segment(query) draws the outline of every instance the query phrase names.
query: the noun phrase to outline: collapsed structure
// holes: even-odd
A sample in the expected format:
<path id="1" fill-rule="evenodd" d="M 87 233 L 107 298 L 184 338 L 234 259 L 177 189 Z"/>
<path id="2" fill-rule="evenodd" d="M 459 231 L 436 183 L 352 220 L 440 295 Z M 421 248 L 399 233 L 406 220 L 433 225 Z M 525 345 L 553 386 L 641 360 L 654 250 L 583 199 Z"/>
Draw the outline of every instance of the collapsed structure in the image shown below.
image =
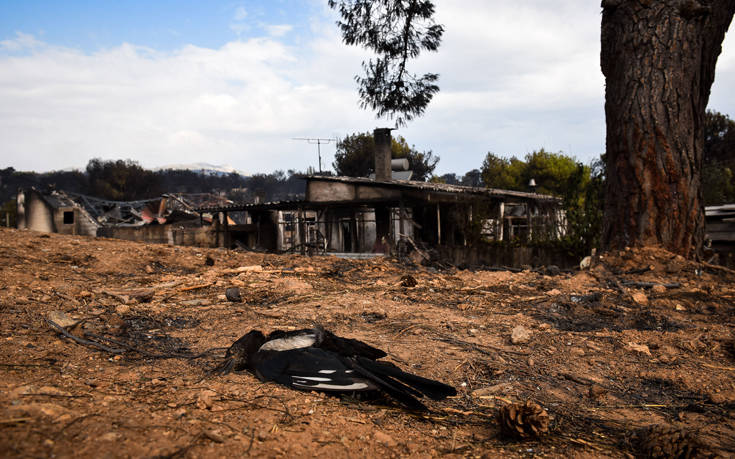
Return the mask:
<path id="1" fill-rule="evenodd" d="M 17 192 L 17 227 L 44 232 L 53 232 L 65 234 L 108 237 L 136 241 L 182 245 L 211 246 L 211 221 L 206 222 L 193 209 L 198 206 L 223 204 L 230 202 L 219 196 L 208 194 L 166 194 L 157 198 L 133 201 L 114 201 L 58 190 L 51 190 L 44 192 L 31 188 Z"/>

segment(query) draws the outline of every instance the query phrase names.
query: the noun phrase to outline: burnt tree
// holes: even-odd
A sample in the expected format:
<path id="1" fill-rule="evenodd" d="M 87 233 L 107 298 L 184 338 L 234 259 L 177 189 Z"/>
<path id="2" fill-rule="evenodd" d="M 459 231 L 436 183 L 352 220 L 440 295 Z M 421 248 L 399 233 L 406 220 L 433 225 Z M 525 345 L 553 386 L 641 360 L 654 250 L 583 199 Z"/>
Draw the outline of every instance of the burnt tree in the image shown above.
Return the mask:
<path id="1" fill-rule="evenodd" d="M 700 173 L 703 155 L 704 117 L 721 45 L 735 11 L 735 0 L 602 0 L 601 67 L 606 79 L 606 99 L 605 108 L 607 124 L 606 157 L 608 175 L 602 247 L 609 249 L 643 245 L 660 245 L 669 250 L 690 257 L 697 257 L 701 252 L 704 234 L 704 221 Z"/>

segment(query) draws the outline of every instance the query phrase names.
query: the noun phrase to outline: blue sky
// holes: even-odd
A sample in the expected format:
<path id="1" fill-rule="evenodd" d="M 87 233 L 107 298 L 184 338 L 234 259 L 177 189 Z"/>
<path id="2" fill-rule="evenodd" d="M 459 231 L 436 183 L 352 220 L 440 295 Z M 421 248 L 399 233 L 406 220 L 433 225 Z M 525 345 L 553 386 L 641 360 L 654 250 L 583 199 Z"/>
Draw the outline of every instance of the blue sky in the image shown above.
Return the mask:
<path id="1" fill-rule="evenodd" d="M 234 39 L 246 39 L 263 33 L 265 26 L 275 24 L 288 24 L 308 30 L 306 18 L 317 13 L 314 2 L 298 0 L 283 1 L 209 2 L 190 0 L 121 1 L 1 0 L 0 5 L 0 35 L 5 38 L 11 37 L 18 31 L 36 36 L 40 40 L 62 46 L 93 52 L 101 49 L 115 47 L 125 42 L 162 51 L 171 51 L 188 44 L 211 48 L 217 48 Z"/>
<path id="2" fill-rule="evenodd" d="M 323 0 L 257 1 L 0 1 L 0 167 L 42 171 L 84 167 L 90 158 L 133 159 L 148 167 L 201 162 L 230 165 L 245 173 L 316 167 L 316 146 L 291 140 L 295 137 L 340 137 L 390 125 L 359 108 L 354 78 L 368 53 L 342 44 L 335 23 L 336 17 Z M 515 2 L 479 0 L 436 0 L 437 20 L 447 28 L 439 52 L 424 55 L 414 65 L 415 72 L 439 72 L 441 90 L 423 116 L 397 132 L 420 150 L 431 150 L 441 158 L 437 173 L 461 173 L 480 167 L 488 150 L 503 156 L 522 156 L 539 148 L 567 153 L 586 163 L 604 151 L 604 81 L 599 68 L 600 2 L 585 0 L 519 0 Z M 709 106 L 735 118 L 735 38 L 726 37 Z M 322 146 L 325 168 L 333 161 L 334 145 Z"/>

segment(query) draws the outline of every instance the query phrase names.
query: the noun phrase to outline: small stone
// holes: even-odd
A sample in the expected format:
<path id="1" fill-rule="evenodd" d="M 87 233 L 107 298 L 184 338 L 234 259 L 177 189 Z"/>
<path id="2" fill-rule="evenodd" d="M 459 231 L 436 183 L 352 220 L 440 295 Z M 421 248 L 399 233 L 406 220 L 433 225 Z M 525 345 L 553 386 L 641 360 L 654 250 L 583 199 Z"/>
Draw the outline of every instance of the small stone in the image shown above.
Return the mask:
<path id="1" fill-rule="evenodd" d="M 514 386 L 510 383 L 506 382 L 504 383 L 500 383 L 492 386 L 480 388 L 472 391 L 472 396 L 476 397 L 480 397 L 492 395 L 500 393 L 503 394 L 508 392 L 512 390 Z"/>
<path id="2" fill-rule="evenodd" d="M 115 307 L 115 312 L 120 315 L 124 315 L 129 313 L 131 309 L 129 305 L 123 304 L 119 305 Z"/>
<path id="3" fill-rule="evenodd" d="M 644 344 L 639 344 L 631 342 L 627 344 L 629 348 L 630 349 L 636 352 L 642 353 L 651 356 L 650 350 L 648 346 Z"/>
<path id="4" fill-rule="evenodd" d="M 48 320 L 52 321 L 58 325 L 63 328 L 69 327 L 76 324 L 77 320 L 74 319 L 67 314 L 61 311 L 56 310 L 49 312 L 47 316 Z"/>
<path id="5" fill-rule="evenodd" d="M 675 310 L 678 311 L 686 311 L 686 308 L 680 304 L 676 304 L 675 306 Z"/>
<path id="6" fill-rule="evenodd" d="M 576 347 L 574 347 L 570 349 L 570 353 L 575 356 L 580 357 L 585 355 L 585 351 L 583 349 Z"/>
<path id="7" fill-rule="evenodd" d="M 104 434 L 100 436 L 100 440 L 107 441 L 114 441 L 118 440 L 121 436 L 121 434 L 117 432 L 112 432 L 112 431 Z"/>
<path id="8" fill-rule="evenodd" d="M 648 305 L 648 302 L 649 304 L 648 298 L 644 292 L 638 290 L 636 291 L 631 292 L 631 296 L 634 302 L 642 306 Z"/>
<path id="9" fill-rule="evenodd" d="M 652 292 L 660 294 L 663 293 L 665 293 L 667 289 L 664 285 L 658 284 L 656 284 L 651 288 Z"/>
<path id="10" fill-rule="evenodd" d="M 397 442 L 391 436 L 380 431 L 376 431 L 373 435 L 375 441 L 381 443 L 390 448 L 397 446 Z"/>
<path id="11" fill-rule="evenodd" d="M 223 436 L 217 431 L 215 430 L 204 430 L 202 433 L 205 437 L 217 443 L 223 443 L 225 440 Z"/>
<path id="12" fill-rule="evenodd" d="M 210 390 L 204 390 L 199 393 L 197 401 L 197 407 L 201 409 L 211 409 L 213 405 L 213 398 L 217 396 L 217 392 Z"/>
<path id="13" fill-rule="evenodd" d="M 593 399 L 597 399 L 600 398 L 609 392 L 604 388 L 598 385 L 591 385 L 589 388 L 588 393 L 589 397 Z"/>
<path id="14" fill-rule="evenodd" d="M 230 287 L 225 290 L 225 295 L 228 301 L 233 302 L 242 302 L 242 298 L 240 290 L 238 287 Z"/>
<path id="15" fill-rule="evenodd" d="M 592 256 L 585 256 L 580 262 L 579 267 L 580 265 L 580 270 L 585 270 L 590 268 L 592 260 Z"/>
<path id="16" fill-rule="evenodd" d="M 201 298 L 203 299 L 197 299 L 182 301 L 180 304 L 184 306 L 206 306 L 212 303 L 209 299 L 207 299 Z"/>
<path id="17" fill-rule="evenodd" d="M 550 296 L 554 296 L 562 294 L 561 293 L 561 291 L 557 289 L 552 289 L 546 292 L 546 294 Z"/>
<path id="18" fill-rule="evenodd" d="M 524 344 L 529 342 L 531 337 L 531 331 L 520 325 L 518 325 L 512 330 L 511 337 L 511 344 Z"/>
<path id="19" fill-rule="evenodd" d="M 146 265 L 145 268 L 146 273 L 150 274 L 154 273 L 154 270 L 152 266 L 148 265 Z"/>

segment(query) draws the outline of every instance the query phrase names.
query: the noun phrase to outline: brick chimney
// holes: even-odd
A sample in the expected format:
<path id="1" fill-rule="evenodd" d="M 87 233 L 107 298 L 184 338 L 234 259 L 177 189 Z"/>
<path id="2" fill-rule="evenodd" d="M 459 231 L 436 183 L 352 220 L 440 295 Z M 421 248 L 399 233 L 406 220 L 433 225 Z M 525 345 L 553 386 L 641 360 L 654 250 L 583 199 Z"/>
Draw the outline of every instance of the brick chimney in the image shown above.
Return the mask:
<path id="1" fill-rule="evenodd" d="M 391 128 L 376 128 L 374 131 L 375 155 L 375 181 L 388 181 L 392 179 L 391 164 Z"/>

